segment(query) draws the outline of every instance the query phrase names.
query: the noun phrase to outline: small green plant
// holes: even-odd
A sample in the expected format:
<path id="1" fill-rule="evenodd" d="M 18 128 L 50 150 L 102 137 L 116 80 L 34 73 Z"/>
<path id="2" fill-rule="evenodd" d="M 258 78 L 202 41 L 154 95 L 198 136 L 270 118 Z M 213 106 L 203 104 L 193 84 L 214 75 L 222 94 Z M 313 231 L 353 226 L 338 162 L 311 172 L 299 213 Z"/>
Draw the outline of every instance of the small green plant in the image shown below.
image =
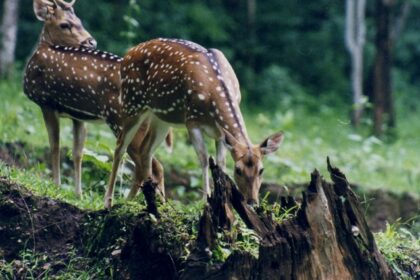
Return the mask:
<path id="1" fill-rule="evenodd" d="M 281 206 L 282 205 L 277 202 L 271 203 L 268 202 L 268 198 L 270 194 L 268 191 L 263 198 L 261 200 L 260 206 L 258 210 L 259 212 L 264 214 L 265 215 L 269 215 L 276 223 L 280 224 L 286 220 L 290 219 L 295 216 L 296 210 L 297 210 L 299 206 L 297 205 L 289 208 L 285 208 Z"/>
<path id="2" fill-rule="evenodd" d="M 403 227 L 398 220 L 395 224 L 387 224 L 386 230 L 375 234 L 376 241 L 380 250 L 393 270 L 398 274 L 401 279 L 418 279 L 420 276 L 420 239 L 416 237 L 409 231 Z"/>

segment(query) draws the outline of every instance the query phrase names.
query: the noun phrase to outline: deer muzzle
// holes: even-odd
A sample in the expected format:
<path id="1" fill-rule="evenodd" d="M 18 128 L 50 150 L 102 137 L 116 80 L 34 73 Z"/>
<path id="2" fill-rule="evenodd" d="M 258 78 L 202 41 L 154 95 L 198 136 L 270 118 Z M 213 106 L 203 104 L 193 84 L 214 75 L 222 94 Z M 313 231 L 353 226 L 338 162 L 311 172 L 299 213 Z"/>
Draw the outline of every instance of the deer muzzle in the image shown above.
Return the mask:
<path id="1" fill-rule="evenodd" d="M 87 39 L 81 43 L 81 46 L 84 47 L 91 49 L 96 49 L 97 45 L 97 41 L 93 38 L 91 37 Z"/>

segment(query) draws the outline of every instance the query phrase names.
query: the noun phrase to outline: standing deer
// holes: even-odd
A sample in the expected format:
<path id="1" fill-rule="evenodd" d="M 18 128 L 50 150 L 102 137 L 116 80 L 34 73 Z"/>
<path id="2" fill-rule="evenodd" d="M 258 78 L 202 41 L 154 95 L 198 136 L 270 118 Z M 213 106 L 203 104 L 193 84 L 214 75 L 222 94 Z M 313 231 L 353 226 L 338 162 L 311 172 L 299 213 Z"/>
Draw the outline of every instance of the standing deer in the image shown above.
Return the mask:
<path id="1" fill-rule="evenodd" d="M 150 120 L 150 131 L 142 143 L 141 154 L 143 175 L 139 177 L 139 181 L 150 176 L 151 159 L 156 148 L 162 141 L 172 125 L 185 124 L 202 167 L 205 197 L 210 194 L 208 171 L 208 156 L 203 136 L 204 133 L 216 140 L 217 153 L 216 162 L 224 168 L 226 152 L 225 147 L 229 150 L 235 163 L 234 179 L 249 205 L 257 203 L 263 169 L 262 159 L 265 155 L 276 151 L 283 138 L 283 133 L 277 133 L 267 138 L 259 145 L 253 145 L 249 139 L 239 106 L 241 97 L 238 80 L 230 64 L 222 53 L 215 49 L 206 49 L 192 42 L 174 39 L 156 39 L 141 44 L 128 51 L 121 64 L 121 76 L 122 80 L 121 93 L 124 118 L 122 132 L 117 141 L 112 170 L 105 199 L 105 207 L 111 207 L 114 183 L 121 158 L 139 126 L 146 120 Z"/>
<path id="2" fill-rule="evenodd" d="M 34 0 L 34 11 L 37 18 L 45 23 L 43 29 L 38 46 L 27 64 L 24 77 L 24 92 L 33 101 L 40 106 L 48 133 L 51 152 L 52 170 L 54 181 L 57 185 L 61 185 L 60 172 L 59 117 L 66 117 L 71 118 L 73 122 L 73 154 L 75 177 L 75 191 L 78 196 L 82 196 L 81 181 L 81 165 L 84 141 L 86 136 L 85 121 L 104 121 L 112 130 L 114 135 L 118 135 L 122 128 L 122 106 L 118 99 L 120 87 L 120 67 L 122 59 L 110 53 L 96 50 L 97 43 L 84 28 L 80 20 L 75 14 L 73 8 L 75 0 L 69 3 L 59 0 Z M 135 173 L 140 174 L 140 166 L 139 147 L 150 125 L 147 122 L 136 132 L 128 150 L 130 156 L 136 164 Z M 153 160 L 153 175 L 157 178 L 162 194 L 164 194 L 163 183 L 162 167 L 158 161 Z"/>

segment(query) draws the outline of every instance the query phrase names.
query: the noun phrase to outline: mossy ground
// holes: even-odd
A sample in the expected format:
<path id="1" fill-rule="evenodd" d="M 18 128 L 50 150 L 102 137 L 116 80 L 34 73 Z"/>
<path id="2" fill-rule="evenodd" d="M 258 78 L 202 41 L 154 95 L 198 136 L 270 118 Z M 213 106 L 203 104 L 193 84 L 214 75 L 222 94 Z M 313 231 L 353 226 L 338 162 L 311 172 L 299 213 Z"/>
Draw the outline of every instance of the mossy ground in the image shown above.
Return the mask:
<path id="1" fill-rule="evenodd" d="M 26 189 L 3 177 L 2 181 L 7 183 L 0 184 L 1 210 L 10 209 L 11 201 L 25 197 L 29 208 L 21 206 L 18 214 L 25 218 L 30 213 L 62 220 L 71 218 L 52 214 L 50 208 L 39 207 L 37 200 L 44 201 L 42 205 L 59 204 L 66 209 L 77 211 L 79 226 L 71 239 L 56 250 L 46 250 L 48 244 L 35 250 L 29 241 L 32 237 L 23 235 L 19 249 L 13 257 L 5 258 L 4 254 L 0 259 L 0 276 L 6 280 L 18 276 L 22 279 L 108 279 L 128 275 L 127 269 L 134 266 L 124 262 L 137 246 L 131 238 L 131 234 L 135 230 L 150 240 L 159 240 L 143 250 L 153 253 L 152 257 L 170 255 L 176 268 L 181 268 L 194 245 L 199 218 L 204 206 L 203 202 L 187 204 L 171 201 L 159 206 L 160 220 L 145 211 L 146 205 L 141 195 L 133 202 L 120 201 L 109 211 L 92 209 L 92 205 L 83 208 L 87 203 L 78 201 L 65 190 L 58 189 L 53 185 L 46 185 L 42 188 L 29 186 L 33 175 L 11 167 L 1 166 L 2 176 L 6 175 L 26 184 L 35 195 L 49 194 L 46 188 L 54 188 L 55 197 L 58 201 L 47 198 L 32 197 Z M 420 254 L 417 237 L 405 233 L 394 228 L 376 236 L 379 247 L 395 270 L 402 275 L 417 275 L 418 269 L 415 264 Z M 222 263 L 231 254 L 237 251 L 247 251 L 257 258 L 259 240 L 253 231 L 247 229 L 238 218 L 232 231 L 218 234 L 218 243 L 212 253 L 212 263 Z M 293 216 L 293 210 L 286 211 L 275 204 L 268 204 L 263 198 L 261 211 L 272 213 L 274 219 L 280 221 Z M 33 226 L 26 218 L 26 223 L 18 224 L 22 228 L 16 229 L 16 221 L 12 221 L 14 231 L 30 232 Z M 57 233 L 56 240 L 60 237 L 60 231 L 51 231 Z M 73 207 L 73 203 L 79 205 L 82 209 Z M 60 202 L 62 199 L 67 200 L 71 204 Z M 27 176 L 26 180 L 22 180 L 22 176 Z M 49 224 L 59 223 L 48 221 Z M 53 242 L 49 239 L 44 242 Z M 5 227 L 1 225 L 3 232 Z"/>

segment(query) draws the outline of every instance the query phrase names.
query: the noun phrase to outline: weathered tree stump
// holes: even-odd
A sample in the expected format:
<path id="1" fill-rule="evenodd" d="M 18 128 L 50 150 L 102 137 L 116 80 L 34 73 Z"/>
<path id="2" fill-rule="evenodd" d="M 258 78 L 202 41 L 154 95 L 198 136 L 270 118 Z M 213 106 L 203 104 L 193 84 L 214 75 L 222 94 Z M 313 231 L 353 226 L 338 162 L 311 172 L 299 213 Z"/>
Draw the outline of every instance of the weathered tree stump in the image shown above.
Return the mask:
<path id="1" fill-rule="evenodd" d="M 10 261 L 17 257 L 25 244 L 53 258 L 56 250 L 63 253 L 56 264 L 52 263 L 52 272 L 58 272 L 63 258 L 67 261 L 71 256 L 67 252 L 67 246 L 74 248 L 78 254 L 97 260 L 108 259 L 112 265 L 107 275 L 115 279 L 304 279 L 396 279 L 377 247 L 363 215 L 362 207 L 343 174 L 327 161 L 332 183 L 326 182 L 316 170 L 312 173 L 311 180 L 303 194 L 301 204 L 297 207 L 296 201 L 290 196 L 280 198 L 282 208 L 294 208 L 292 217 L 280 223 L 272 219 L 270 215 L 260 209 L 255 210 L 247 205 L 233 181 L 211 160 L 211 167 L 215 188 L 202 213 L 195 242 L 191 239 L 191 235 L 174 237 L 179 224 L 169 219 L 164 206 L 158 213 L 157 186 L 151 180 L 144 183 L 143 190 L 147 203 L 146 211 L 125 208 L 126 204 L 115 205 L 111 211 L 84 211 L 65 203 L 33 195 L 22 187 L 0 177 L 0 257 Z M 244 251 L 235 251 L 222 263 L 213 263 L 212 253 L 218 243 L 218 237 L 234 229 L 234 210 L 238 213 L 235 219 L 240 219 L 260 237 L 258 257 Z M 230 236 L 227 242 L 235 242 L 235 236 Z M 184 250 L 187 246 L 190 253 L 187 258 Z"/>
<path id="2" fill-rule="evenodd" d="M 142 189 L 143 193 L 144 194 L 147 206 L 147 211 L 152 214 L 155 215 L 156 218 L 160 218 L 160 215 L 158 211 L 158 201 L 162 198 L 157 194 L 157 190 L 159 190 L 158 183 L 154 182 L 150 177 L 149 179 L 145 181 L 141 189 Z"/>
<path id="3" fill-rule="evenodd" d="M 329 172 L 333 183 L 327 183 L 316 169 L 311 176 L 311 181 L 303 195 L 303 202 L 293 218 L 279 224 L 263 214 L 259 214 L 247 205 L 231 179 L 226 175 L 213 163 L 211 167 L 216 188 L 215 194 L 218 198 L 218 185 L 224 186 L 226 198 L 218 199 L 228 206 L 232 205 L 248 227 L 254 230 L 262 239 L 260 243 L 258 259 L 246 253 L 233 253 L 222 266 L 210 266 L 202 260 L 197 260 L 196 255 L 206 255 L 197 249 L 188 261 L 188 265 L 181 275 L 181 279 L 194 279 L 199 274 L 201 279 L 397 279 L 378 250 L 373 237 L 364 218 L 362 208 L 356 196 L 351 189 L 344 175 L 327 160 Z M 216 235 L 212 233 L 204 238 L 208 247 L 203 250 L 209 250 Z M 209 222 L 213 220 L 212 211 L 205 211 L 202 218 Z M 292 206 L 296 203 L 291 198 L 283 199 L 284 205 Z M 200 230 L 198 240 L 201 240 L 209 231 Z M 218 231 L 214 227 L 206 224 L 206 229 L 211 228 L 212 232 Z M 207 208 L 215 207 L 208 204 Z"/>

